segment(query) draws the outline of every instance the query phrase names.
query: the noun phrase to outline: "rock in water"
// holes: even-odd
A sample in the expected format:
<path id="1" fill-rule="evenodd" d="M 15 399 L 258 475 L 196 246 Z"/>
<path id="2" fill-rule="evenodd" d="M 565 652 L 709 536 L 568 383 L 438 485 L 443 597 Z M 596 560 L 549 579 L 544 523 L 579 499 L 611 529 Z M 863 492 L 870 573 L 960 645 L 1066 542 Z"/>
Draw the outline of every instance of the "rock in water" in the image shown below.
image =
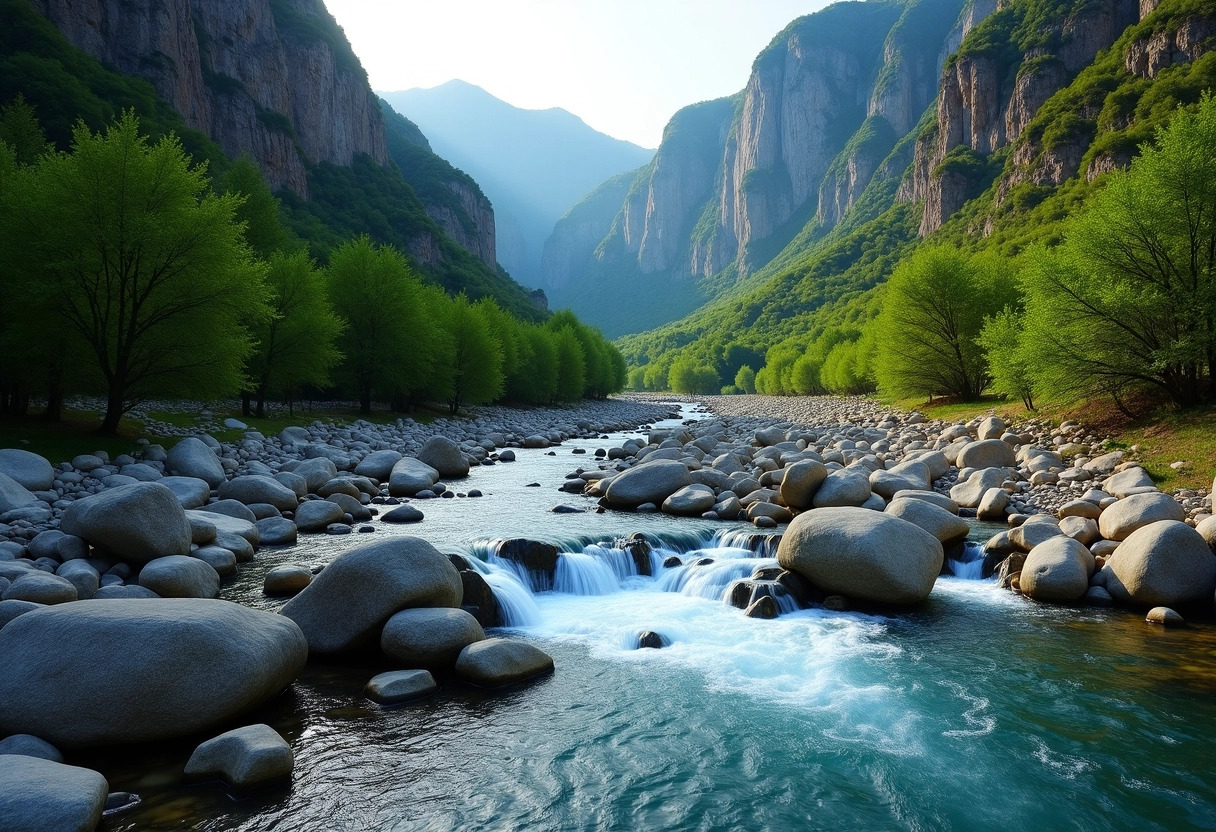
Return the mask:
<path id="1" fill-rule="evenodd" d="M 161 740 L 211 729 L 262 703 L 288 687 L 307 661 L 307 644 L 299 628 L 287 618 L 219 600 L 180 599 L 90 600 L 44 608 L 18 616 L 0 631 L 0 733 L 30 733 L 65 748 Z"/>
<path id="2" fill-rule="evenodd" d="M 418 454 L 418 460 L 436 470 L 441 478 L 462 478 L 467 476 L 469 471 L 468 461 L 460 447 L 449 438 L 441 436 L 434 436 L 426 442 Z"/>
<path id="3" fill-rule="evenodd" d="M 331 562 L 308 586 L 285 605 L 281 612 L 296 622 L 305 635 L 310 650 L 319 653 L 339 653 L 362 645 L 374 639 L 391 616 L 402 609 L 418 607 L 458 607 L 462 600 L 462 583 L 458 572 L 449 559 L 427 542 L 414 537 L 402 536 L 352 549 Z"/>
<path id="4" fill-rule="evenodd" d="M 669 496 L 692 483 L 688 468 L 683 464 L 673 460 L 657 460 L 643 463 L 622 473 L 614 478 L 608 487 L 605 497 L 610 505 L 628 508 L 633 508 L 646 503 L 662 504 Z"/>
<path id="5" fill-rule="evenodd" d="M 190 554 L 191 528 L 184 511 L 173 491 L 161 484 L 141 482 L 106 490 L 74 502 L 65 510 L 60 525 L 60 531 L 80 537 L 97 547 L 126 561 L 142 564 L 162 556 Z"/>
<path id="6" fill-rule="evenodd" d="M 382 631 L 380 645 L 385 654 L 409 667 L 423 668 L 450 669 L 463 649 L 470 644 L 485 639 L 485 633 L 473 615 L 461 609 L 421 608 L 403 610 L 390 618 Z"/>
<path id="7" fill-rule="evenodd" d="M 838 507 L 818 509 L 796 516 L 783 536 L 776 555 L 781 566 L 799 574 L 825 593 L 882 603 L 903 605 L 919 603 L 927 598 L 943 565 L 944 555 L 942 544 L 930 533 L 910 522 L 863 508 Z"/>
<path id="8" fill-rule="evenodd" d="M 198 478 L 207 482 L 210 487 L 217 488 L 225 479 L 225 472 L 216 454 L 201 440 L 195 437 L 187 437 L 178 442 L 169 452 L 165 464 L 166 470 L 172 475 Z"/>
<path id="9" fill-rule="evenodd" d="M 495 687 L 523 681 L 553 671 L 554 665 L 551 656 L 525 642 L 500 638 L 491 638 L 471 644 L 460 653 L 455 666 L 456 675 L 473 684 L 485 687 Z"/>
<path id="10" fill-rule="evenodd" d="M 1104 567 L 1097 575 L 1101 583 L 1116 601 L 1139 606 L 1159 606 L 1176 607 L 1194 603 L 1211 603 L 1216 586 L 1216 557 L 1201 535 L 1182 521 L 1166 520 L 1147 525 L 1130 534 L 1107 559 Z"/>
<path id="11" fill-rule="evenodd" d="M 1074 539 L 1063 536 L 1054 536 L 1033 547 L 1028 554 L 1021 570 L 1020 587 L 1023 594 L 1040 601 L 1070 602 L 1083 598 L 1089 587 L 1089 578 L 1094 568 L 1093 556 L 1086 547 Z"/>
<path id="12" fill-rule="evenodd" d="M 0 759 L 0 826 L 7 832 L 90 832 L 100 823 L 108 791 L 108 783 L 100 773 L 91 770 L 27 756 L 7 756 Z"/>
<path id="13" fill-rule="evenodd" d="M 286 780 L 290 776 L 294 766 L 293 752 L 285 740 L 270 725 L 256 724 L 231 730 L 199 745 L 188 760 L 184 772 L 187 777 L 219 775 L 231 785 L 241 788 L 248 788 Z"/>
<path id="14" fill-rule="evenodd" d="M 372 700 L 385 705 L 394 705 L 418 699 L 436 693 L 439 689 L 430 671 L 415 669 L 409 670 L 391 671 L 379 674 L 371 679 L 365 687 L 365 695 Z"/>
<path id="15" fill-rule="evenodd" d="M 216 570 L 207 562 L 199 558 L 176 555 L 156 559 L 145 565 L 139 574 L 139 584 L 164 598 L 214 598 L 218 596 L 220 578 Z"/>
<path id="16" fill-rule="evenodd" d="M 1147 623 L 1159 624 L 1168 627 L 1178 627 L 1186 625 L 1183 617 L 1174 610 L 1164 606 L 1153 607 L 1147 614 L 1146 619 Z"/>
<path id="17" fill-rule="evenodd" d="M 402 459 L 403 455 L 395 450 L 379 450 L 368 454 L 354 469 L 355 475 L 370 477 L 380 482 L 388 482 L 393 466 Z"/>
<path id="18" fill-rule="evenodd" d="M 913 523 L 936 537 L 944 545 L 965 540 L 970 529 L 967 523 L 956 515 L 939 506 L 924 500 L 912 498 L 896 498 L 889 503 L 885 510 L 887 514 Z"/>

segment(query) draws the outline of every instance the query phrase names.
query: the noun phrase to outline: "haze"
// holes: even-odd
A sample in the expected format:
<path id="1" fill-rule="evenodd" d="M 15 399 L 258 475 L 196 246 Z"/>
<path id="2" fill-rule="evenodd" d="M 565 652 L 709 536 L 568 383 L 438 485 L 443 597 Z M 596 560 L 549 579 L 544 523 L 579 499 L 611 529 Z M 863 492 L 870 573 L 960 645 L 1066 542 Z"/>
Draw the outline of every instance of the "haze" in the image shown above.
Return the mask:
<path id="1" fill-rule="evenodd" d="M 651 148 L 657 147 L 666 121 L 681 106 L 734 93 L 744 88 L 753 59 L 790 20 L 828 5 L 824 0 L 771 0 L 747 5 L 736 0 L 619 0 L 593 3 L 569 0 L 451 0 L 441 3 L 416 2 L 386 3 L 381 0 L 327 0 L 328 7 L 344 30 L 367 71 L 373 88 L 386 91 L 435 86 L 456 78 L 475 84 L 516 106 L 532 109 L 561 107 L 575 113 L 597 130 Z"/>

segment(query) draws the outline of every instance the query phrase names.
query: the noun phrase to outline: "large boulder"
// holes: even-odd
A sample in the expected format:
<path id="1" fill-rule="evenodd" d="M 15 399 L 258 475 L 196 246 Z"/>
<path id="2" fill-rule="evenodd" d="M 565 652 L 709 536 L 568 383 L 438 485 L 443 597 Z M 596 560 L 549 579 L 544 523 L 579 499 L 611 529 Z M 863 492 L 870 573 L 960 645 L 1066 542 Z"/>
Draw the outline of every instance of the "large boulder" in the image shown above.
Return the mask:
<path id="1" fill-rule="evenodd" d="M 295 514 L 295 524 L 300 532 L 315 532 L 324 531 L 330 524 L 343 522 L 346 514 L 340 506 L 327 500 L 308 500 L 299 504 Z"/>
<path id="2" fill-rule="evenodd" d="M 634 508 L 645 503 L 660 505 L 671 495 L 692 483 L 688 469 L 683 463 L 672 460 L 657 460 L 637 465 L 615 477 L 608 487 L 605 497 L 612 506 L 626 508 Z"/>
<path id="3" fill-rule="evenodd" d="M 956 463 L 959 468 L 997 468 L 1012 467 L 1016 465 L 1016 454 L 1012 446 L 1000 439 L 986 439 L 967 444 L 962 448 L 957 457 Z"/>
<path id="4" fill-rule="evenodd" d="M 139 576 L 139 585 L 151 590 L 163 598 L 217 598 L 219 589 L 220 577 L 216 569 L 203 558 L 175 555 L 152 560 L 141 569 Z"/>
<path id="5" fill-rule="evenodd" d="M 1070 602 L 1081 598 L 1089 589 L 1089 578 L 1094 568 L 1094 558 L 1087 548 L 1077 540 L 1063 536 L 1055 536 L 1035 546 L 1028 553 L 1020 574 L 1020 589 L 1024 595 L 1041 601 Z"/>
<path id="6" fill-rule="evenodd" d="M 169 450 L 165 465 L 166 471 L 172 475 L 198 478 L 207 482 L 210 487 L 214 488 L 220 485 L 226 478 L 224 469 L 214 451 L 201 440 L 195 437 L 188 437 L 181 440 Z"/>
<path id="7" fill-rule="evenodd" d="M 698 517 L 713 507 L 717 501 L 713 489 L 706 485 L 694 483 L 679 490 L 664 500 L 661 508 L 663 512 L 677 516 Z"/>
<path id="8" fill-rule="evenodd" d="M 798 510 L 805 510 L 812 507 L 815 494 L 829 473 L 826 467 L 819 461 L 807 459 L 796 462 L 785 469 L 779 489 L 780 500 L 788 507 Z"/>
<path id="9" fill-rule="evenodd" d="M 11 511 L 15 509 L 38 505 L 40 502 L 37 497 L 18 482 L 4 473 L 0 473 L 0 513 Z"/>
<path id="10" fill-rule="evenodd" d="M 1098 521 L 1099 531 L 1104 538 L 1111 540 L 1122 541 L 1139 529 L 1150 524 L 1166 520 L 1183 521 L 1186 516 L 1185 509 L 1170 495 L 1159 492 L 1135 494 L 1122 498 L 1103 510 Z"/>
<path id="11" fill-rule="evenodd" d="M 434 436 L 427 441 L 417 455 L 418 460 L 436 470 L 442 478 L 462 478 L 468 476 L 469 466 L 468 460 L 458 445 L 449 438 L 441 436 Z"/>
<path id="12" fill-rule="evenodd" d="M 919 526 L 897 517 L 862 508 L 837 507 L 818 509 L 795 517 L 782 538 L 777 555 L 780 566 L 800 575 L 827 594 L 839 594 L 853 599 L 900 605 L 918 603 L 927 598 L 943 565 L 944 553 L 941 541 Z"/>
<path id="13" fill-rule="evenodd" d="M 1121 498 L 1134 494 L 1140 489 L 1155 487 L 1147 471 L 1138 466 L 1129 468 L 1106 479 L 1102 487 L 1105 492 Z"/>
<path id="14" fill-rule="evenodd" d="M 1004 482 L 1007 476 L 1006 472 L 1000 468 L 986 468 L 973 472 L 965 481 L 958 483 L 951 488 L 949 497 L 958 505 L 973 508 L 978 507 L 986 492 L 993 488 L 999 488 Z"/>
<path id="15" fill-rule="evenodd" d="M 161 478 L 158 482 L 167 487 L 173 492 L 184 509 L 195 509 L 204 506 L 207 502 L 211 493 L 211 486 L 204 480 L 194 477 L 170 476 Z"/>
<path id="16" fill-rule="evenodd" d="M 389 491 L 392 496 L 401 497 L 411 497 L 422 491 L 430 489 L 439 479 L 439 473 L 434 468 L 412 457 L 403 457 L 392 467 L 389 479 Z"/>
<path id="17" fill-rule="evenodd" d="M 96 771 L 33 757 L 13 755 L 0 757 L 0 827 L 7 832 L 90 832 L 100 823 L 108 792 L 107 779 Z"/>
<path id="18" fill-rule="evenodd" d="M 39 455 L 19 449 L 8 448 L 0 450 L 0 472 L 30 491 L 45 491 L 54 487 L 54 470 L 49 461 Z"/>
<path id="19" fill-rule="evenodd" d="M 385 654 L 411 668 L 451 669 L 463 648 L 486 637 L 483 628 L 471 614 L 463 609 L 445 608 L 417 608 L 402 610 L 390 618 L 382 631 L 380 645 Z"/>
<path id="20" fill-rule="evenodd" d="M 185 555 L 190 552 L 191 528 L 181 504 L 170 489 L 159 483 L 140 482 L 109 489 L 74 502 L 66 508 L 60 523 L 60 531 L 83 538 L 92 545 L 123 560 L 139 563 L 170 555 Z"/>
<path id="21" fill-rule="evenodd" d="M 16 578 L 0 597 L 6 601 L 13 600 L 24 601 L 47 605 L 73 602 L 79 599 L 79 592 L 75 585 L 64 577 L 36 570 L 32 570 Z"/>
<path id="22" fill-rule="evenodd" d="M 294 766 L 293 752 L 285 740 L 270 725 L 256 724 L 231 730 L 199 745 L 189 758 L 183 773 L 189 777 L 221 776 L 228 783 L 239 788 L 250 788 L 283 781 L 289 778 Z"/>
<path id="23" fill-rule="evenodd" d="M 845 468 L 830 472 L 819 486 L 812 501 L 814 508 L 849 507 L 859 507 L 872 495 L 868 473 L 864 470 Z"/>
<path id="24" fill-rule="evenodd" d="M 370 453 L 355 467 L 354 473 L 359 476 L 369 477 L 380 482 L 388 481 L 395 464 L 403 458 L 402 454 L 393 450 L 378 450 Z"/>
<path id="25" fill-rule="evenodd" d="M 492 638 L 470 644 L 460 654 L 455 665 L 455 673 L 465 681 L 484 687 L 495 687 L 519 682 L 554 671 L 554 663 L 550 656 L 532 645 L 525 642 L 500 638 Z"/>
<path id="26" fill-rule="evenodd" d="M 221 500 L 235 500 L 245 505 L 262 504 L 272 505 L 280 511 L 294 511 L 298 503 L 298 498 L 292 489 L 270 476 L 253 475 L 234 478 L 221 484 L 217 493 Z"/>
<path id="27" fill-rule="evenodd" d="M 331 562 L 310 584 L 283 607 L 282 614 L 298 623 L 312 652 L 333 654 L 359 647 L 373 640 L 390 617 L 402 609 L 420 607 L 458 607 L 462 599 L 462 583 L 458 572 L 449 559 L 426 541 L 403 535 L 350 550 Z"/>
<path id="28" fill-rule="evenodd" d="M 219 600 L 149 599 L 90 600 L 39 609 L 14 618 L 0 632 L 0 733 L 30 733 L 65 748 L 160 740 L 189 735 L 219 725 L 275 696 L 292 682 L 307 660 L 307 644 L 297 624 L 284 617 Z"/>
<path id="29" fill-rule="evenodd" d="M 322 486 L 337 476 L 337 467 L 331 459 L 324 457 L 309 458 L 299 463 L 291 472 L 303 478 L 309 493 L 317 493 Z"/>
<path id="30" fill-rule="evenodd" d="M 1097 578 L 1116 601 L 1143 607 L 1165 606 L 1175 607 L 1193 603 L 1211 603 L 1216 586 L 1216 556 L 1201 535 L 1182 521 L 1164 520 L 1145 526 L 1130 534 L 1107 559 L 1104 568 L 1097 573 Z"/>
<path id="31" fill-rule="evenodd" d="M 894 499 L 887 505 L 885 512 L 890 515 L 910 522 L 930 533 L 944 545 L 965 540 L 970 529 L 965 520 L 937 505 L 921 499 L 903 497 Z"/>

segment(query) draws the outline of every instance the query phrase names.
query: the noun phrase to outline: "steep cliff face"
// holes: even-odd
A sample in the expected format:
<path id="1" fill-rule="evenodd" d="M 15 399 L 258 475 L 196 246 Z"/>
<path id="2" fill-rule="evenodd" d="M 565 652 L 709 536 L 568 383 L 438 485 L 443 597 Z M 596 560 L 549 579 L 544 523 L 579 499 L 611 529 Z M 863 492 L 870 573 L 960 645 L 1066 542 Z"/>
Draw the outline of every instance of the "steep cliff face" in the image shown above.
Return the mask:
<path id="1" fill-rule="evenodd" d="M 308 196 L 307 164 L 321 162 L 349 166 L 357 154 L 365 154 L 381 165 L 388 159 L 381 114 L 361 66 L 321 0 L 228 0 L 219 3 L 196 0 L 34 0 L 35 6 L 79 48 L 127 73 L 149 80 L 160 95 L 181 112 L 188 125 L 208 133 L 230 156 L 247 151 L 259 162 L 272 188 L 287 188 L 302 196 Z"/>
<path id="2" fill-rule="evenodd" d="M 1104 49 L 1112 45 L 1128 26 L 1138 21 L 1141 11 L 1139 0 L 1063 0 L 1055 4 L 1009 3 L 973 30 L 942 71 L 935 124 L 918 138 L 912 176 L 900 193 L 900 199 L 924 202 L 920 236 L 931 234 L 987 183 L 982 174 L 988 169 L 976 161 L 1016 143 L 1045 102 L 1066 85 Z M 1037 179 L 1059 184 L 1077 161 L 1065 151 L 1059 158 L 1046 161 Z"/>
<path id="3" fill-rule="evenodd" d="M 558 221 L 543 248 L 542 263 L 543 285 L 557 296 L 566 288 L 581 266 L 593 259 L 597 248 L 609 233 L 634 182 L 643 178 L 648 168 L 617 175 L 603 183 Z"/>

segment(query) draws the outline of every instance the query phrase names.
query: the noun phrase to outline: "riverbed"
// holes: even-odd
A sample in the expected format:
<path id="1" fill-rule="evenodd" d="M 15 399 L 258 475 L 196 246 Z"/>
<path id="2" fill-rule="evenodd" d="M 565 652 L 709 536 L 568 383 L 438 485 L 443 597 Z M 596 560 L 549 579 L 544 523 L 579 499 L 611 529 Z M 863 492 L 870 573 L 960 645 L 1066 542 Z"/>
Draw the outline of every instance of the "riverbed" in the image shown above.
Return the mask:
<path id="1" fill-rule="evenodd" d="M 387 665 L 375 659 L 310 665 L 288 694 L 244 721 L 268 721 L 291 743 L 297 759 L 291 787 L 235 799 L 217 784 L 184 785 L 179 774 L 192 744 L 163 745 L 77 758 L 107 774 L 112 789 L 137 792 L 142 804 L 107 821 L 106 829 L 294 830 L 601 829 L 1216 829 L 1216 631 L 1210 625 L 1165 631 L 1121 611 L 1068 609 L 1032 604 L 986 580 L 940 577 L 928 603 L 914 612 L 890 616 L 806 609 L 771 620 L 750 619 L 721 599 L 730 582 L 771 561 L 747 547 L 752 526 L 619 513 L 552 514 L 558 503 L 591 509 L 591 500 L 555 491 L 568 471 L 595 466 L 594 449 L 620 444 L 622 434 L 544 450 L 517 450 L 518 462 L 478 468 L 452 488 L 482 490 L 484 497 L 415 501 L 427 519 L 408 528 L 376 523 L 372 535 L 307 536 L 294 548 L 260 551 L 222 597 L 270 610 L 282 603 L 260 595 L 263 572 L 280 563 L 324 564 L 355 545 L 393 534 L 417 534 L 446 552 L 484 557 L 491 538 L 526 537 L 559 543 L 564 553 L 556 591 L 535 593 L 502 562 L 481 567 L 510 612 L 511 635 L 531 640 L 555 657 L 555 675 L 505 692 L 486 693 L 440 677 L 443 693 L 419 703 L 385 710 L 362 697 L 363 684 Z M 638 575 L 627 559 L 594 544 L 640 531 L 658 543 L 652 577 Z M 635 649 L 641 631 L 658 632 L 669 644 L 662 649 Z M 708 557 L 714 564 L 662 569 L 662 560 L 674 554 L 687 564 Z"/>

